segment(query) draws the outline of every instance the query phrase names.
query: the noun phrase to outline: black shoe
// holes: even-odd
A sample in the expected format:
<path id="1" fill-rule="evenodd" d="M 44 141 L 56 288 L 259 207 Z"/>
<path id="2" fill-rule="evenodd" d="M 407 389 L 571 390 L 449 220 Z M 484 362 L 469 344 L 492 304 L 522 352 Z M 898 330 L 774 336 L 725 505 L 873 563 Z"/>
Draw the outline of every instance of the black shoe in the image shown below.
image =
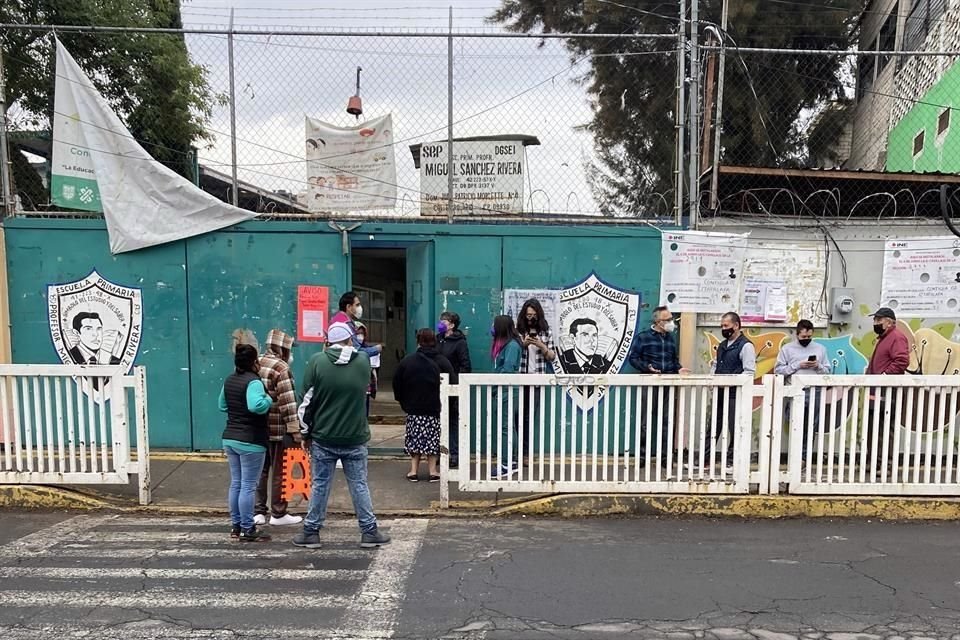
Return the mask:
<path id="1" fill-rule="evenodd" d="M 378 529 L 375 529 L 371 532 L 362 534 L 361 538 L 360 547 L 365 548 L 374 548 L 389 543 L 391 540 L 390 536 L 382 532 Z"/>
<path id="2" fill-rule="evenodd" d="M 314 532 L 313 533 L 299 532 L 294 538 L 292 542 L 295 546 L 313 549 L 318 549 L 322 547 L 318 533 Z"/>
<path id="3" fill-rule="evenodd" d="M 241 542 L 266 542 L 272 540 L 270 535 L 257 530 L 256 526 L 249 528 L 240 532 L 238 540 Z"/>
<path id="4" fill-rule="evenodd" d="M 458 469 L 459 467 L 459 461 L 460 460 L 451 458 L 449 461 L 448 466 L 449 469 Z"/>
<path id="5" fill-rule="evenodd" d="M 241 527 L 238 525 L 233 525 L 230 532 L 230 536 L 232 539 L 236 539 L 240 537 L 241 531 Z"/>

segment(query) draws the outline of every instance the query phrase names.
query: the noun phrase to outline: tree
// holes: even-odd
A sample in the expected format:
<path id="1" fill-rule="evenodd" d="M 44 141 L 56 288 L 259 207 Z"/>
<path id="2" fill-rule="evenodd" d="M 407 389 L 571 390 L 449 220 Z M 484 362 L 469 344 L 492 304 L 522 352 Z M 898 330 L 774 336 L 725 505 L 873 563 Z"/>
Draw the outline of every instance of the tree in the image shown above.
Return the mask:
<path id="1" fill-rule="evenodd" d="M 193 147 L 211 138 L 205 126 L 219 98 L 209 88 L 205 68 L 191 63 L 183 34 L 62 32 L 57 35 L 139 141 L 153 157 L 189 179 L 194 179 Z M 4 23 L 114 26 L 136 28 L 182 28 L 179 0 L 0 0 L 0 20 Z M 48 131 L 52 122 L 54 97 L 55 51 L 50 33 L 7 28 L 0 35 L 0 44 L 3 48 L 8 102 L 19 107 L 18 127 L 36 131 Z M 47 201 L 48 196 L 21 153 L 15 153 L 15 175 L 19 193 L 36 205 Z"/>
<path id="2" fill-rule="evenodd" d="M 803 113 L 845 96 L 841 71 L 844 51 L 850 47 L 864 0 L 729 0 L 728 47 L 723 114 L 722 160 L 729 164 L 759 165 L 800 164 L 808 155 L 798 121 Z M 593 135 L 598 164 L 587 168 L 594 194 L 605 214 L 639 214 L 647 210 L 652 196 L 672 191 L 674 169 L 685 159 L 676 157 L 675 129 L 677 69 L 676 41 L 653 38 L 579 38 L 572 36 L 565 41 L 573 59 L 591 55 L 590 69 L 584 78 L 595 114 L 585 126 Z M 501 0 L 500 8 L 490 18 L 514 32 L 644 34 L 677 33 L 679 19 L 676 2 L 642 0 Z M 738 53 L 737 47 L 824 49 L 838 52 L 820 55 Z M 720 24 L 722 0 L 700 0 L 701 42 L 708 23 Z"/>

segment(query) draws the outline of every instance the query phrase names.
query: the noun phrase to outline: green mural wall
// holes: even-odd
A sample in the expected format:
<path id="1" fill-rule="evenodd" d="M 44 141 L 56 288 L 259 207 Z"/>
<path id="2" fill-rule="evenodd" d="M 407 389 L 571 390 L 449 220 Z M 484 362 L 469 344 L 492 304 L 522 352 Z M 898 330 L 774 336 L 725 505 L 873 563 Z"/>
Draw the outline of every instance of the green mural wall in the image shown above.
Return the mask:
<path id="1" fill-rule="evenodd" d="M 941 78 L 899 122 L 889 133 L 886 166 L 886 171 L 927 172 L 940 172 L 955 173 L 960 171 L 960 121 L 955 110 L 960 104 L 960 64 L 954 63 Z M 951 107 L 951 123 L 944 133 L 938 136 L 938 120 L 945 107 Z M 922 151 L 914 157 L 914 140 L 920 131 L 924 131 L 924 142 Z"/>
<path id="2" fill-rule="evenodd" d="M 144 334 L 136 364 L 147 366 L 152 445 L 158 448 L 217 449 L 223 420 L 214 405 L 223 378 L 230 370 L 232 338 L 237 331 L 249 330 L 262 340 L 271 327 L 295 332 L 297 284 L 329 285 L 331 306 L 350 284 L 350 255 L 344 255 L 341 235 L 322 222 L 255 222 L 181 242 L 119 256 L 110 256 L 103 221 L 17 218 L 5 222 L 14 363 L 57 363 L 47 324 L 46 285 L 79 280 L 95 269 L 111 282 L 143 289 Z M 584 279 L 592 270 L 613 286 L 639 291 L 645 304 L 656 299 L 660 271 L 659 234 L 655 229 L 591 225 L 582 227 L 470 224 L 450 225 L 366 222 L 349 236 L 352 246 L 408 248 L 408 277 L 421 280 L 422 293 L 414 322 L 433 321 L 444 308 L 460 313 L 477 372 L 490 370 L 488 330 L 493 316 L 500 312 L 503 288 L 561 288 Z M 298 377 L 306 360 L 320 347 L 314 344 L 297 344 L 294 367 Z"/>

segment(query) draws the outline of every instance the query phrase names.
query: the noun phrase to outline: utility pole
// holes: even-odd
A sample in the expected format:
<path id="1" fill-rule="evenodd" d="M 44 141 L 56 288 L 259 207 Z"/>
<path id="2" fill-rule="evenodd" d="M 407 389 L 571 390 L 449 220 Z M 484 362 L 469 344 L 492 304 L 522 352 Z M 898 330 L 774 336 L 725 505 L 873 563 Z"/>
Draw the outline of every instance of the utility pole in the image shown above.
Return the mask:
<path id="1" fill-rule="evenodd" d="M 676 200 L 675 209 L 675 223 L 677 227 L 682 226 L 684 203 L 683 197 L 684 185 L 683 167 L 685 134 L 685 49 L 686 39 L 685 34 L 686 0 L 680 0 L 679 9 L 679 19 L 677 35 L 677 81 L 676 128 L 676 150 L 675 183 Z"/>
<path id="2" fill-rule="evenodd" d="M 11 174 L 11 165 L 8 153 L 6 107 L 5 88 L 5 72 L 2 53 L 2 48 L 0 48 L 0 174 L 2 174 L 3 217 L 12 215 L 15 209 L 12 195 Z"/>
<path id="3" fill-rule="evenodd" d="M 691 0 L 690 41 L 690 69 L 689 140 L 689 185 L 688 189 L 689 209 L 689 225 L 691 229 L 697 229 L 699 222 L 699 149 L 700 138 L 699 121 L 699 95 L 700 91 L 699 64 L 699 45 L 698 41 L 699 19 L 698 13 L 699 5 L 699 0 Z"/>
<path id="4" fill-rule="evenodd" d="M 704 102 L 702 130 L 702 141 L 700 167 L 709 167 L 712 147 L 711 141 L 713 101 L 715 86 L 716 63 L 717 53 L 712 48 L 707 55 L 706 74 L 704 86 Z M 716 42 L 711 29 L 707 42 L 707 46 L 713 46 Z"/>
<path id="5" fill-rule="evenodd" d="M 447 220 L 448 224 L 452 224 L 454 220 L 454 184 L 453 125 L 454 109 L 453 96 L 454 66 L 453 15 L 453 7 L 449 6 L 448 46 L 448 66 L 447 109 L 448 113 L 447 132 L 447 159 L 448 211 Z"/>
<path id="6" fill-rule="evenodd" d="M 237 163 L 236 105 L 234 57 L 234 9 L 230 8 L 230 13 L 228 37 L 229 90 L 230 112 L 231 158 L 232 175 L 231 190 L 231 203 L 235 206 L 239 206 L 238 172 Z"/>
<path id="7" fill-rule="evenodd" d="M 714 133 L 714 145 L 710 189 L 710 207 L 712 211 L 716 211 L 719 205 L 718 198 L 718 184 L 720 141 L 722 130 L 723 101 L 726 57 L 725 52 L 725 43 L 729 14 L 729 0 L 723 0 L 721 20 L 721 37 L 719 69 L 715 126 Z"/>

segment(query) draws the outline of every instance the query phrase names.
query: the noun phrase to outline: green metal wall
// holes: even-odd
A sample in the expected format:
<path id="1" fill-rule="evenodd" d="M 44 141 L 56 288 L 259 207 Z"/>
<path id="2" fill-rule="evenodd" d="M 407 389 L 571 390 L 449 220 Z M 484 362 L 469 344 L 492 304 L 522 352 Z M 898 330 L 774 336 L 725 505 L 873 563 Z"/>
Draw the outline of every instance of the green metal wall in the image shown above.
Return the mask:
<path id="1" fill-rule="evenodd" d="M 231 369 L 231 336 L 236 329 L 251 329 L 262 341 L 272 326 L 295 332 L 297 284 L 329 285 L 332 306 L 350 283 L 350 258 L 343 255 L 341 236 L 323 223 L 253 222 L 185 241 L 114 257 L 110 255 L 102 221 L 18 218 L 5 222 L 14 362 L 25 363 L 56 363 L 47 324 L 46 285 L 83 279 L 94 268 L 110 281 L 143 288 L 144 332 L 137 363 L 147 366 L 152 445 L 158 448 L 217 449 L 223 420 L 215 405 L 222 379 Z M 655 300 L 659 281 L 659 234 L 651 228 L 602 226 L 450 225 L 366 222 L 349 236 L 353 246 L 401 246 L 407 248 L 408 294 L 411 298 L 410 323 L 431 326 L 442 309 L 452 309 L 461 315 L 477 372 L 490 369 L 488 328 L 500 309 L 502 288 L 562 287 L 580 281 L 593 271 L 611 285 L 639 291 L 645 303 Z M 297 372 L 318 347 L 312 344 L 296 347 L 294 368 Z M 410 295 L 414 280 L 422 281 L 419 302 Z"/>

